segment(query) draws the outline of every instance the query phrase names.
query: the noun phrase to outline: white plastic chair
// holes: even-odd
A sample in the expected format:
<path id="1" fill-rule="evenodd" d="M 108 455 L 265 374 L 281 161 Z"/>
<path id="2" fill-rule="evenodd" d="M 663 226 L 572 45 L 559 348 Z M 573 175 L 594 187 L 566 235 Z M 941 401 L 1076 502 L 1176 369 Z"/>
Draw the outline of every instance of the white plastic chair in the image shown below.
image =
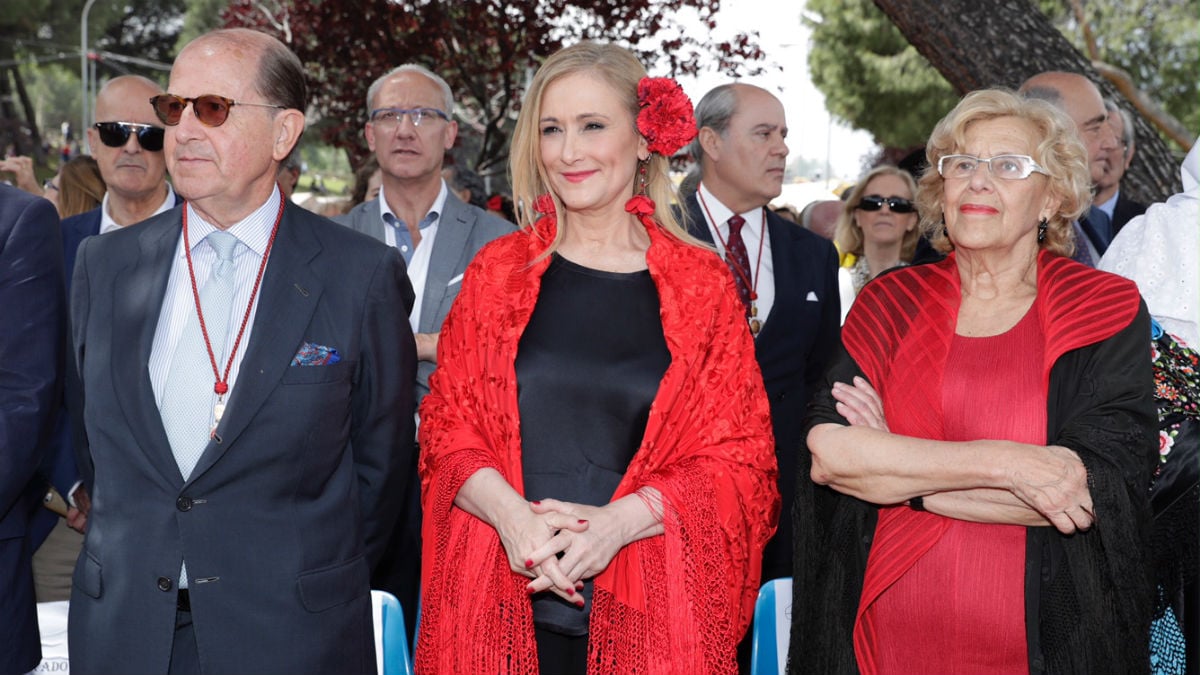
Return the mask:
<path id="1" fill-rule="evenodd" d="M 752 633 L 751 675 L 780 675 L 785 672 L 790 640 L 793 578 L 779 578 L 767 582 L 761 587 L 755 606 Z"/>
<path id="2" fill-rule="evenodd" d="M 408 644 L 404 617 L 399 600 L 393 595 L 385 591 L 371 590 L 372 599 L 377 669 L 379 675 L 413 675 L 413 667 Z"/>

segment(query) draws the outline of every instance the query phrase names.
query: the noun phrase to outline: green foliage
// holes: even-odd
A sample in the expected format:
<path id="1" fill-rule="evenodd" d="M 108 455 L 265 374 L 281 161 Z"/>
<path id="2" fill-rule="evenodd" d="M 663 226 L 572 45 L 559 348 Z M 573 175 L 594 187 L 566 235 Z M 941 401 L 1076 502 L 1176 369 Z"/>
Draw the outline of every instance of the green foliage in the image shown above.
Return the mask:
<path id="1" fill-rule="evenodd" d="M 904 147 L 919 144 L 958 99 L 950 87 L 870 0 L 808 0 L 806 22 L 813 30 L 808 64 L 814 84 L 825 96 L 828 109 L 843 122 L 872 133 L 882 146 Z M 1200 131 L 1200 28 L 1200 0 L 1081 0 L 1089 27 L 1095 36 L 1100 60 L 1129 72 L 1134 84 L 1164 108 L 1194 134 Z M 1087 53 L 1083 31 L 1068 0 L 1034 0 L 1033 4 L 1083 53 Z"/>
<path id="2" fill-rule="evenodd" d="M 825 95 L 827 109 L 839 120 L 872 133 L 881 145 L 902 148 L 923 144 L 934 124 L 957 103 L 958 97 L 940 74 L 907 41 L 884 14 L 869 0 L 808 0 L 805 22 L 812 30 L 808 64 L 813 83 Z"/>
<path id="3" fill-rule="evenodd" d="M 187 7 L 183 20 L 183 27 L 178 36 L 176 43 L 176 52 L 190 41 L 208 31 L 221 27 L 220 13 L 228 4 L 228 0 L 187 0 Z"/>
<path id="4" fill-rule="evenodd" d="M 1099 60 L 1122 69 L 1129 73 L 1136 86 L 1162 106 L 1194 135 L 1200 132 L 1200 6 L 1200 0 L 1112 0 L 1104 1 L 1083 2 L 1085 17 L 1095 38 Z M 1054 5 L 1047 14 L 1054 24 L 1082 53 L 1087 54 L 1084 35 L 1067 2 L 1056 3 L 1044 0 L 1043 5 Z"/>

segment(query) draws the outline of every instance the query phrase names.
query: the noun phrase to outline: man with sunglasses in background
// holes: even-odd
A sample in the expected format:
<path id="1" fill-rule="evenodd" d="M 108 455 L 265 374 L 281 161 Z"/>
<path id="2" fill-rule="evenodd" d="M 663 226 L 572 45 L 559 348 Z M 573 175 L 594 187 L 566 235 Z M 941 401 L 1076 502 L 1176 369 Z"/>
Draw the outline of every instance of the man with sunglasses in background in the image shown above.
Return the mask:
<path id="1" fill-rule="evenodd" d="M 416 298 L 409 322 L 416 339 L 418 362 L 416 388 L 417 406 L 429 390 L 428 381 L 436 365 L 437 342 L 441 325 L 458 293 L 465 269 L 479 249 L 491 240 L 514 231 L 516 226 L 459 198 L 443 179 L 442 171 L 444 154 L 453 147 L 457 133 L 452 92 L 444 79 L 420 65 L 401 65 L 374 81 L 368 90 L 364 135 L 380 166 L 382 182 L 378 198 L 361 204 L 334 220 L 398 249 L 404 257 Z M 415 628 L 420 576 L 421 520 L 419 487 L 415 454 L 403 510 L 382 562 L 372 573 L 372 587 L 392 592 L 400 599 L 410 635 Z"/>
<path id="2" fill-rule="evenodd" d="M 74 351 L 81 376 L 94 490 L 84 549 L 75 571 L 69 622 L 70 669 L 78 673 L 375 673 L 369 573 L 393 527 L 412 450 L 415 347 L 406 319 L 414 297 L 399 252 L 284 200 L 276 181 L 279 166 L 294 150 L 304 130 L 307 95 L 303 65 L 278 39 L 246 28 L 202 34 L 182 49 L 172 67 L 167 91 L 143 100 L 167 129 L 163 156 L 185 204 L 128 229 L 85 240 L 77 254 L 72 309 Z"/>
<path id="3" fill-rule="evenodd" d="M 837 276 L 838 256 L 832 242 L 774 214 L 765 206 L 781 193 L 788 152 L 786 114 L 780 101 L 767 90 L 744 84 L 726 84 L 709 91 L 696 106 L 695 115 L 699 132 L 689 149 L 699 166 L 701 180 L 695 193 L 684 200 L 693 236 L 714 243 L 730 269 L 747 310 L 748 325 L 755 338 L 755 350 L 770 403 L 782 501 L 778 529 L 764 550 L 762 580 L 792 576 L 792 507 L 796 491 L 798 449 L 803 441 L 802 419 L 809 398 L 838 342 L 841 316 Z M 748 664 L 748 639 L 739 650 L 739 661 Z"/>
<path id="4" fill-rule="evenodd" d="M 91 151 L 108 189 L 99 208 L 62 220 L 62 242 L 68 292 L 77 249 L 84 238 L 117 230 L 173 208 L 180 201 L 167 181 L 163 151 L 164 128 L 145 99 L 161 91 L 161 86 L 143 76 L 118 76 L 105 83 L 95 99 L 95 124 L 87 130 Z M 69 503 L 68 517 L 62 518 L 47 508 L 37 510 L 29 527 L 38 550 L 33 562 L 38 582 L 39 601 L 65 600 L 70 588 L 70 576 L 81 547 L 90 501 L 86 486 L 88 466 L 77 464 L 77 445 L 84 444 L 77 402 L 79 384 L 73 368 L 67 367 L 64 406 L 47 447 L 41 474 Z"/>

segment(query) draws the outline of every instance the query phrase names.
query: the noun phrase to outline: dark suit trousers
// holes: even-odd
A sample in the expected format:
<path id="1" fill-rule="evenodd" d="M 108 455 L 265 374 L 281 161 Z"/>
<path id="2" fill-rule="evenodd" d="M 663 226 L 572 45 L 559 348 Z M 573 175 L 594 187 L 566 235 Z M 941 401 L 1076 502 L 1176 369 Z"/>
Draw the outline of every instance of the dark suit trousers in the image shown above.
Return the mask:
<path id="1" fill-rule="evenodd" d="M 191 612 L 181 609 L 177 609 L 173 645 L 172 645 L 170 665 L 168 671 L 169 675 L 201 675 L 201 671 Z"/>

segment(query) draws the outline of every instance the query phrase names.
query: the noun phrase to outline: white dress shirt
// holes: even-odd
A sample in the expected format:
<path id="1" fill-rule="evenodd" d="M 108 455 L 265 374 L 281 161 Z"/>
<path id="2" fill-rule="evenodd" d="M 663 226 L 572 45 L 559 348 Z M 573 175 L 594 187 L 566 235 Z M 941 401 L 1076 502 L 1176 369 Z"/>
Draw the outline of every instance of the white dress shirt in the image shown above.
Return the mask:
<path id="1" fill-rule="evenodd" d="M 160 408 L 172 359 L 187 321 L 195 315 L 196 309 L 182 236 L 180 236 L 174 255 L 154 339 L 149 365 L 150 376 L 156 402 Z M 276 185 L 267 201 L 251 214 L 228 229 L 248 250 L 239 250 L 235 255 L 237 292 L 234 296 L 225 344 L 231 346 L 242 324 L 258 272 L 275 222 L 282 196 Z M 196 283 L 200 288 L 205 283 L 216 260 L 216 251 L 204 240 L 216 227 L 206 222 L 188 204 L 184 207 L 187 211 L 189 242 L 192 248 L 192 258 Z M 250 342 L 261 293 L 255 297 L 245 331 L 234 356 L 227 382 L 229 389 L 224 400 L 229 401 L 236 385 L 241 361 Z M 223 376 L 229 358 L 228 353 L 215 353 L 217 366 Z M 213 345 L 221 344 L 219 336 L 210 336 Z M 196 383 L 200 386 L 212 387 L 213 382 Z"/>
<path id="2" fill-rule="evenodd" d="M 414 304 L 409 316 L 410 325 L 414 333 L 418 332 L 419 319 L 421 314 L 425 284 L 428 273 L 432 249 L 448 193 L 448 189 L 443 179 L 438 195 L 423 220 L 431 219 L 431 223 L 420 230 L 421 238 L 407 265 L 407 273 L 415 295 Z M 384 225 L 385 241 L 390 246 L 396 247 L 397 241 L 395 230 L 384 218 L 384 214 L 390 214 L 395 217 L 388 204 L 382 186 L 378 199 L 380 206 L 380 218 Z"/>
<path id="3" fill-rule="evenodd" d="M 773 305 L 775 289 L 770 237 L 766 230 L 766 219 L 765 208 L 760 207 L 740 214 L 745 221 L 741 233 L 749 259 L 752 291 L 757 294 L 757 300 L 753 303 L 757 308 L 757 318 L 765 324 Z M 728 240 L 729 232 L 728 221 L 734 214 L 731 209 L 723 204 L 701 183 L 698 187 L 698 196 L 709 229 L 720 256 L 725 259 L 724 242 Z"/>

